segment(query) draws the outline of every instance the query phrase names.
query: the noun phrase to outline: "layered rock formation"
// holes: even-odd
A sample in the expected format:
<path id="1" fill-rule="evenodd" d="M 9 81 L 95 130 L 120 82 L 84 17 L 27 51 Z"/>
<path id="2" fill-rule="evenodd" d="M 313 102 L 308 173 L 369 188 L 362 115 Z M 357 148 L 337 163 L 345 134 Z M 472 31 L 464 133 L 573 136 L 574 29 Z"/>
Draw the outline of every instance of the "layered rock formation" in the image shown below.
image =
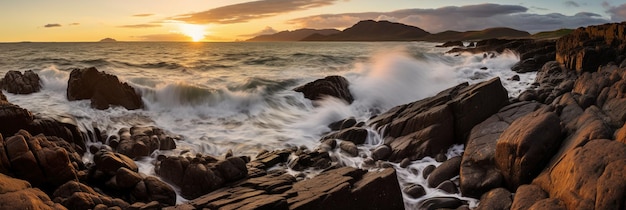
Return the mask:
<path id="1" fill-rule="evenodd" d="M 626 52 L 626 24 L 606 24 L 604 25 L 587 27 L 577 29 L 570 34 L 558 39 L 557 44 L 556 61 L 565 65 L 566 68 L 574 70 L 579 73 L 584 72 L 592 72 L 597 71 L 599 66 L 612 62 L 618 63 L 623 59 Z"/>

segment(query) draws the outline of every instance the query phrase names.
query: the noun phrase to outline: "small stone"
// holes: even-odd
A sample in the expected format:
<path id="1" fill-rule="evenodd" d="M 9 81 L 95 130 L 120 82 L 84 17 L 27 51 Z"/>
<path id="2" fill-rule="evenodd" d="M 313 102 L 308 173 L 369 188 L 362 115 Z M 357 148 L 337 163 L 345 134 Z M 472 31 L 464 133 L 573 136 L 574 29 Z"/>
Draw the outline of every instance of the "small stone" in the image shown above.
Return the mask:
<path id="1" fill-rule="evenodd" d="M 340 146 L 341 149 L 349 155 L 353 157 L 359 156 L 358 155 L 358 149 L 354 143 L 349 141 L 342 141 L 339 146 Z"/>
<path id="2" fill-rule="evenodd" d="M 400 162 L 399 166 L 402 168 L 405 168 L 409 166 L 411 163 L 410 159 L 406 158 L 405 158 Z"/>
<path id="3" fill-rule="evenodd" d="M 430 174 L 436 169 L 436 166 L 432 165 L 430 165 L 426 167 L 422 170 L 422 175 L 424 179 L 427 179 Z"/>
<path id="4" fill-rule="evenodd" d="M 391 154 L 391 148 L 387 145 L 383 145 L 385 144 L 378 146 L 372 153 L 372 158 L 375 160 L 384 160 L 388 158 Z"/>
<path id="5" fill-rule="evenodd" d="M 424 187 L 418 184 L 411 184 L 403 189 L 403 192 L 413 198 L 419 198 L 425 195 L 426 193 Z"/>
<path id="6" fill-rule="evenodd" d="M 447 156 L 445 154 L 441 153 L 440 153 L 435 156 L 435 160 L 438 162 L 443 162 L 447 160 Z"/>
<path id="7" fill-rule="evenodd" d="M 447 180 L 443 182 L 436 187 L 438 189 L 451 194 L 455 194 L 458 193 L 458 189 L 456 185 L 451 181 L 449 180 Z"/>

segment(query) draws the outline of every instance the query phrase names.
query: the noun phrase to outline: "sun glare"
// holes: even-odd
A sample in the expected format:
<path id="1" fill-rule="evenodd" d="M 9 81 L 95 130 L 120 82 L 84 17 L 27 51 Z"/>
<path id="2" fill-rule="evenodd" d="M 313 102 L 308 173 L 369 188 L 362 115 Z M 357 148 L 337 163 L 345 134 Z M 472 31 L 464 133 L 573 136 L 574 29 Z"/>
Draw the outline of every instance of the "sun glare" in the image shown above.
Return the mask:
<path id="1" fill-rule="evenodd" d="M 180 23 L 179 26 L 182 33 L 186 36 L 190 37 L 195 43 L 204 39 L 207 33 L 206 31 L 206 27 L 201 25 L 197 25 L 184 23 Z"/>

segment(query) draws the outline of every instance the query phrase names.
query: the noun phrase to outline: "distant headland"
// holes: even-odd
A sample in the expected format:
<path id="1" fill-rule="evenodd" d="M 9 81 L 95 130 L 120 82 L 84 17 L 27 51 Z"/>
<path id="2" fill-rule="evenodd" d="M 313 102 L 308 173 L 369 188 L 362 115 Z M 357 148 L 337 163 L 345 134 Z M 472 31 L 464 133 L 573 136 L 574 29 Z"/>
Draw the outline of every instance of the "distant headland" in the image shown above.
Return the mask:
<path id="1" fill-rule="evenodd" d="M 109 37 L 102 39 L 98 42 L 116 42 L 118 41 L 112 38 L 107 38 Z"/>

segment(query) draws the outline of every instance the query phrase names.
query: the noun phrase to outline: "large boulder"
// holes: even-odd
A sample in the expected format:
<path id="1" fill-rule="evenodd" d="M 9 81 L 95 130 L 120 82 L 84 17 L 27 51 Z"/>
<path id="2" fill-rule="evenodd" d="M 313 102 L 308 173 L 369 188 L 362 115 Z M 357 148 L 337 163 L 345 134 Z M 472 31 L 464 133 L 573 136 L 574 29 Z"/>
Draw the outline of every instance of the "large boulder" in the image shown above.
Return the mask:
<path id="1" fill-rule="evenodd" d="M 9 177 L 9 176 L 0 173 L 0 209 L 48 209 L 63 210 L 67 208 L 58 203 L 52 202 L 48 195 L 37 188 L 31 188 L 31 185 L 26 181 Z"/>
<path id="2" fill-rule="evenodd" d="M 553 198 L 560 199 L 568 209 L 623 209 L 626 202 L 626 185 L 624 173 L 626 170 L 626 144 L 615 141 L 598 139 L 600 140 L 591 140 L 583 144 L 579 144 L 565 154 L 553 167 L 547 170 L 543 174 L 532 182 L 539 186 L 543 189 Z"/>
<path id="3" fill-rule="evenodd" d="M 303 93 L 305 98 L 312 100 L 319 100 L 329 96 L 341 99 L 350 104 L 354 101 L 354 99 L 349 89 L 349 84 L 348 80 L 341 76 L 329 76 L 322 79 L 319 79 L 301 86 L 294 89 L 294 91 Z"/>
<path id="4" fill-rule="evenodd" d="M 507 92 L 502 85 L 498 77 L 490 80 L 472 85 L 466 83 L 447 89 L 434 96 L 411 103 L 395 107 L 384 113 L 370 120 L 369 124 L 382 133 L 386 145 L 391 146 L 392 152 L 389 158 L 390 161 L 398 162 L 406 158 L 413 160 L 421 159 L 426 156 L 434 156 L 445 151 L 453 144 L 464 144 L 472 128 L 477 124 L 486 119 L 508 103 Z"/>
<path id="5" fill-rule="evenodd" d="M 68 151 L 42 135 L 32 136 L 26 131 L 22 130 L 19 133 L 4 140 L 0 136 L 0 148 L 4 148 L 0 153 L 0 169 L 19 178 L 27 180 L 34 186 L 50 191 L 70 180 L 77 180 L 77 170 L 72 162 L 78 161 L 75 156 L 71 159 Z M 65 142 L 55 138 L 56 141 Z"/>
<path id="6" fill-rule="evenodd" d="M 480 202 L 476 210 L 510 210 L 512 203 L 512 198 L 511 193 L 507 190 L 503 188 L 496 188 L 486 193 L 481 197 Z"/>
<path id="7" fill-rule="evenodd" d="M 446 180 L 450 180 L 454 177 L 459 175 L 460 166 L 461 162 L 461 158 L 462 157 L 458 156 L 445 161 L 431 173 L 428 177 L 428 185 L 431 187 L 436 187 Z"/>
<path id="8" fill-rule="evenodd" d="M 509 189 L 515 190 L 519 185 L 530 183 L 540 172 L 558 148 L 560 144 L 562 134 L 560 120 L 558 116 L 552 112 L 545 112 L 545 110 L 538 110 L 514 121 L 501 135 L 496 145 L 495 158 L 496 166 L 502 173 L 505 181 Z"/>
<path id="9" fill-rule="evenodd" d="M 556 49 L 556 61 L 565 65 L 566 68 L 574 70 L 580 73 L 585 71 L 590 72 L 597 71 L 599 66 L 612 62 L 619 62 L 617 59 L 619 55 L 623 55 L 626 50 L 626 23 L 613 23 L 576 29 L 575 31 L 557 40 Z"/>
<path id="10" fill-rule="evenodd" d="M 175 149 L 176 146 L 173 138 L 160 129 L 155 127 L 132 127 L 129 129 L 123 128 L 118 131 L 119 138 L 110 140 L 108 144 L 118 152 L 132 158 L 148 156 L 156 150 L 168 150 Z"/>
<path id="11" fill-rule="evenodd" d="M 34 118 L 31 112 L 16 105 L 9 103 L 6 98 L 2 93 L 2 97 L 6 100 L 0 100 L 0 132 L 5 136 L 9 136 L 14 134 L 18 131 L 22 129 L 26 128 L 33 122 Z"/>
<path id="12" fill-rule="evenodd" d="M 511 210 L 524 210 L 528 209 L 536 203 L 544 199 L 548 198 L 548 194 L 544 191 L 537 185 L 522 185 L 518 187 L 516 192 L 511 206 Z"/>
<path id="13" fill-rule="evenodd" d="M 106 109 L 113 105 L 118 106 L 122 106 L 130 110 L 143 108 L 143 103 L 141 97 L 131 86 L 126 83 L 121 83 L 117 77 L 103 72 L 99 72 L 96 68 L 92 67 L 91 68 L 81 69 L 76 69 L 72 70 L 68 82 L 67 97 L 70 101 L 87 99 L 91 99 L 91 106 L 98 109 Z"/>
<path id="14" fill-rule="evenodd" d="M 84 184 L 75 181 L 71 181 L 66 183 L 61 186 L 53 193 L 54 201 L 60 203 L 69 209 L 93 209 L 99 205 L 103 205 L 106 207 L 117 207 L 123 209 L 127 209 L 130 205 L 126 202 L 118 198 L 114 198 L 101 194 L 97 192 L 92 188 Z"/>
<path id="15" fill-rule="evenodd" d="M 493 115 L 483 122 L 477 125 L 473 128 L 463 154 L 460 170 L 460 189 L 464 196 L 478 198 L 489 190 L 503 186 L 503 178 L 495 163 L 496 144 L 501 135 L 509 126 L 514 121 L 519 118 L 544 107 L 544 105 L 534 102 L 518 102 L 502 108 L 499 112 Z"/>
<path id="16" fill-rule="evenodd" d="M 25 71 L 23 75 L 21 72 L 12 70 L 6 73 L 3 79 L 1 80 L 0 87 L 10 93 L 17 94 L 28 94 L 38 92 L 41 90 L 41 85 L 39 76 L 31 70 Z"/>

